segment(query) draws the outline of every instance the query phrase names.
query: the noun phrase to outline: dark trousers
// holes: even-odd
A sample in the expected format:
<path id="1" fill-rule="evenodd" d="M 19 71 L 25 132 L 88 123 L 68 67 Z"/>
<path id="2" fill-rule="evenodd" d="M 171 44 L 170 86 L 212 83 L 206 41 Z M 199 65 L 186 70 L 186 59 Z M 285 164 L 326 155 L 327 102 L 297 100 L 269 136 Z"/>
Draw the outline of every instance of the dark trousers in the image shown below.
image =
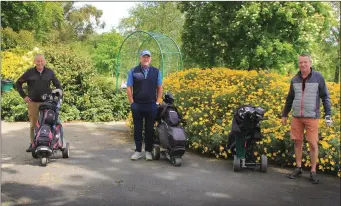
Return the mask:
<path id="1" fill-rule="evenodd" d="M 134 126 L 134 137 L 136 148 L 135 152 L 136 151 L 141 152 L 142 148 L 142 141 L 143 119 L 144 121 L 144 132 L 145 147 L 145 151 L 151 152 L 152 150 L 154 135 L 154 125 L 157 111 L 157 107 L 156 103 L 149 103 L 143 104 L 137 103 L 133 103 L 131 106 L 133 120 Z"/>

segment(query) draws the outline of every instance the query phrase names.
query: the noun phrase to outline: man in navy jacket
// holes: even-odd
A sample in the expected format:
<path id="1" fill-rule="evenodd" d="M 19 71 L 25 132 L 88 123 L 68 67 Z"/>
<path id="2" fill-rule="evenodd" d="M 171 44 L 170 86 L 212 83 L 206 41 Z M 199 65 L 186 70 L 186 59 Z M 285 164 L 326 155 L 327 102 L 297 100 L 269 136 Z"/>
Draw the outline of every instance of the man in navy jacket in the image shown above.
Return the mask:
<path id="1" fill-rule="evenodd" d="M 157 112 L 157 106 L 161 102 L 162 94 L 162 79 L 161 72 L 156 68 L 150 65 L 151 61 L 151 52 L 147 50 L 143 50 L 140 55 L 140 64 L 130 70 L 128 74 L 127 87 L 127 93 L 129 102 L 131 106 L 134 128 L 134 136 L 135 144 L 136 148 L 134 153 L 131 158 L 133 160 L 137 160 L 141 158 L 142 142 L 142 126 L 144 120 L 145 142 L 145 156 L 146 160 L 152 160 L 152 155 L 151 153 L 153 144 L 154 132 L 154 125 Z"/>

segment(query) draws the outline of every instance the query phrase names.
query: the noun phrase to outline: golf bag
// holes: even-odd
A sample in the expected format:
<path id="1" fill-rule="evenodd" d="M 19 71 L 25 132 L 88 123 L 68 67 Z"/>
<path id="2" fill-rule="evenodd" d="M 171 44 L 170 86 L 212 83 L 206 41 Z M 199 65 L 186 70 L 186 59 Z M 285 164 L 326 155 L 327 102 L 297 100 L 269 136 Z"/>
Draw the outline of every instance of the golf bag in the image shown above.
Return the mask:
<path id="1" fill-rule="evenodd" d="M 230 149 L 234 149 L 236 142 L 236 138 L 240 138 L 242 137 L 249 141 L 258 141 L 262 140 L 263 137 L 259 123 L 266 118 L 264 118 L 265 111 L 264 109 L 260 107 L 256 107 L 249 105 L 243 105 L 236 110 L 232 121 L 232 129 L 228 136 L 228 148 Z"/>
<path id="2" fill-rule="evenodd" d="M 57 91 L 58 92 L 53 92 L 49 95 L 42 95 L 43 101 L 39 106 L 39 116 L 35 126 L 34 133 L 34 140 L 32 146 L 33 150 L 34 149 L 40 146 L 46 146 L 53 150 L 54 149 L 58 149 L 62 148 L 63 144 L 62 140 L 63 134 L 62 126 L 58 118 L 60 108 L 61 100 L 61 94 Z"/>
<path id="3" fill-rule="evenodd" d="M 178 111 L 174 105 L 166 103 L 167 104 L 163 104 L 158 108 L 157 119 L 158 122 L 157 129 L 160 145 L 161 147 L 166 148 L 171 148 L 179 146 L 181 147 L 185 147 L 186 143 L 186 137 L 185 132 L 182 126 L 180 125 L 181 117 Z"/>

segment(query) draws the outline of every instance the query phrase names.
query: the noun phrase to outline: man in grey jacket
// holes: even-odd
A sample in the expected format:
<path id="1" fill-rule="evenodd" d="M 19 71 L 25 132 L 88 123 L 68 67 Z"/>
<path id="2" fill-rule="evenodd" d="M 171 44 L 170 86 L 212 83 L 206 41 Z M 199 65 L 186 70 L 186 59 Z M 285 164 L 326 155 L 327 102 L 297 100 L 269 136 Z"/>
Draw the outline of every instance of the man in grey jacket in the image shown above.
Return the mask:
<path id="1" fill-rule="evenodd" d="M 327 126 L 331 126 L 332 122 L 331 117 L 331 107 L 329 94 L 326 83 L 322 74 L 313 70 L 311 66 L 312 64 L 312 60 L 310 55 L 303 54 L 299 56 L 298 61 L 300 71 L 292 78 L 289 91 L 282 114 L 282 124 L 287 125 L 288 113 L 293 110 L 292 116 L 293 116 L 291 124 L 291 139 L 294 140 L 296 164 L 297 168 L 294 169 L 293 173 L 288 176 L 289 178 L 294 179 L 302 175 L 303 172 L 301 166 L 304 130 L 306 130 L 306 140 L 309 142 L 311 165 L 310 179 L 312 183 L 316 184 L 320 183 L 316 176 L 316 166 L 318 158 L 318 126 L 320 115 L 320 99 L 322 99 L 324 109 L 325 119 Z"/>

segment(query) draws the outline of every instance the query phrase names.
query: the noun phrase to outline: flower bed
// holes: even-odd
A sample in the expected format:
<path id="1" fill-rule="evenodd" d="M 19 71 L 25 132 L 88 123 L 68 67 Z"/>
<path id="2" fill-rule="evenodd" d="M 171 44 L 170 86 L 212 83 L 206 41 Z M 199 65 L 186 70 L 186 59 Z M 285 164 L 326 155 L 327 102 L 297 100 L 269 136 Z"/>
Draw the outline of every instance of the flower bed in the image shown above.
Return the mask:
<path id="1" fill-rule="evenodd" d="M 269 119 L 262 122 L 262 132 L 266 138 L 259 142 L 257 150 L 255 153 L 258 157 L 262 154 L 266 154 L 271 161 L 286 165 L 295 165 L 294 152 L 294 147 L 289 135 L 290 125 L 282 126 L 280 120 L 282 111 L 289 88 L 290 77 L 284 77 L 278 74 L 252 71 L 245 71 L 231 70 L 226 68 L 204 69 L 206 70 L 196 68 L 170 74 L 164 81 L 164 91 L 171 91 L 176 99 L 175 103 L 178 107 L 179 111 L 183 114 L 186 124 L 184 126 L 189 139 L 189 147 L 196 151 L 206 154 L 214 155 L 218 158 L 222 157 L 227 158 L 231 155 L 231 151 L 225 150 L 227 135 L 231 130 L 231 126 L 234 110 L 238 107 L 245 104 L 249 104 L 263 107 L 267 111 L 265 115 Z M 329 128 L 326 127 L 323 119 L 320 120 L 319 162 L 318 169 L 322 171 L 329 172 L 340 175 L 340 85 L 327 82 L 331 97 L 332 107 L 332 115 L 335 127 Z M 307 142 L 305 142 L 304 147 L 303 162 L 303 166 L 310 167 L 309 148 Z M 128 121 L 131 127 L 131 114 Z M 289 113 L 289 121 L 291 117 Z"/>

